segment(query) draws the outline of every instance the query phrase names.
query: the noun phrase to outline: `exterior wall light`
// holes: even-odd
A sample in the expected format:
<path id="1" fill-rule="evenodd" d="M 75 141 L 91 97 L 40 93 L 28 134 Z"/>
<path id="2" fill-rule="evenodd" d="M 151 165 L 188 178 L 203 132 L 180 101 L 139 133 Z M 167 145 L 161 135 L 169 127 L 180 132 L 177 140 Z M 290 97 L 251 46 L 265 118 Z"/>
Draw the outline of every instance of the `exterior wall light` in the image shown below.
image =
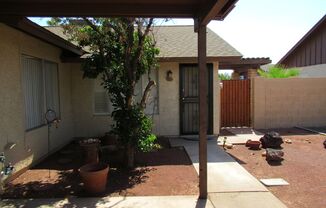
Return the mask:
<path id="1" fill-rule="evenodd" d="M 173 81 L 173 75 L 172 77 L 173 73 L 170 69 L 168 72 L 167 70 L 166 76 L 166 80 L 169 81 Z"/>

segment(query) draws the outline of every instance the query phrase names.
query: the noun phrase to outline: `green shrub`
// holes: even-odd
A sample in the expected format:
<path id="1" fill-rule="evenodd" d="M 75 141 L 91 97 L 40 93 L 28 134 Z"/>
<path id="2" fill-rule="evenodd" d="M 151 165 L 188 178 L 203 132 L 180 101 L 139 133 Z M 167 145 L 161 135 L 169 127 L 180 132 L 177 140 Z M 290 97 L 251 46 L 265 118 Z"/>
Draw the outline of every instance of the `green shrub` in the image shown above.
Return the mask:
<path id="1" fill-rule="evenodd" d="M 300 73 L 300 71 L 299 70 L 295 68 L 291 68 L 287 69 L 280 66 L 272 66 L 274 67 L 270 67 L 268 71 L 265 71 L 261 69 L 258 70 L 258 74 L 263 77 L 268 78 L 286 78 L 298 76 Z"/>
<path id="2" fill-rule="evenodd" d="M 231 75 L 230 75 L 227 73 L 219 73 L 218 75 L 220 80 L 231 80 Z"/>

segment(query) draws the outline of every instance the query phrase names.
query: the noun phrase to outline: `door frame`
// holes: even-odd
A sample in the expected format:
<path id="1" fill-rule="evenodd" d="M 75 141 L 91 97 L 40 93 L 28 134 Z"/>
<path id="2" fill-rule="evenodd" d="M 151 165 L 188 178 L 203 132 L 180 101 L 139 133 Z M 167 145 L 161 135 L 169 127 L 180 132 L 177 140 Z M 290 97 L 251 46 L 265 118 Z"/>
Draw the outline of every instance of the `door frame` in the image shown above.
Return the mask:
<path id="1" fill-rule="evenodd" d="M 208 77 L 207 82 L 208 80 L 208 96 L 207 100 L 208 104 L 208 112 L 207 134 L 212 135 L 213 133 L 213 125 L 214 127 L 213 121 L 214 111 L 213 107 L 214 105 L 213 100 L 214 102 L 213 95 L 213 75 L 214 70 L 213 63 L 207 63 Z M 183 121 L 182 117 L 183 111 L 182 90 L 184 80 L 182 76 L 183 76 L 183 71 L 185 67 L 190 66 L 195 67 L 193 66 L 198 67 L 198 64 L 194 63 L 180 63 L 179 66 L 179 110 L 180 108 L 179 115 L 179 125 L 180 135 L 192 135 L 197 134 L 200 132 L 195 132 L 185 133 L 183 129 Z M 199 94 L 198 96 L 198 101 L 199 99 Z"/>

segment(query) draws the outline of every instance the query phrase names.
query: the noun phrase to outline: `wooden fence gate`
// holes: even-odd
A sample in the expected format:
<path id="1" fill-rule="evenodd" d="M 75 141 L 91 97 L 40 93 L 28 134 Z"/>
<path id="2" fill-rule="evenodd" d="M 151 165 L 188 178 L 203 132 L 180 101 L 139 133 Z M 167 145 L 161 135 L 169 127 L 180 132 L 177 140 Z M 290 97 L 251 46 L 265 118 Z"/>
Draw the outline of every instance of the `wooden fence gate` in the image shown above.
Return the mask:
<path id="1" fill-rule="evenodd" d="M 249 127 L 250 125 L 250 80 L 222 80 L 223 86 L 221 92 L 221 127 L 241 127 L 245 126 Z"/>

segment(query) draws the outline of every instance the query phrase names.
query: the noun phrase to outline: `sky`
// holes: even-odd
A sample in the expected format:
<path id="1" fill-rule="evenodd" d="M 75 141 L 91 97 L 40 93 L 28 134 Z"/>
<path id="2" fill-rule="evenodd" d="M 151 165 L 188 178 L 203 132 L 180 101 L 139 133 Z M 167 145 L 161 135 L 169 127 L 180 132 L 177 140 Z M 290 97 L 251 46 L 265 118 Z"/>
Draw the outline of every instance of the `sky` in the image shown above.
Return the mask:
<path id="1" fill-rule="evenodd" d="M 213 21 L 207 26 L 215 32 L 240 52 L 245 57 L 269 57 L 273 63 L 277 63 L 308 31 L 326 14 L 326 0 L 239 0 L 234 8 L 224 21 Z M 193 19 L 174 19 L 164 24 L 193 25 Z M 46 25 L 46 19 L 36 18 L 31 19 L 41 25 Z"/>

